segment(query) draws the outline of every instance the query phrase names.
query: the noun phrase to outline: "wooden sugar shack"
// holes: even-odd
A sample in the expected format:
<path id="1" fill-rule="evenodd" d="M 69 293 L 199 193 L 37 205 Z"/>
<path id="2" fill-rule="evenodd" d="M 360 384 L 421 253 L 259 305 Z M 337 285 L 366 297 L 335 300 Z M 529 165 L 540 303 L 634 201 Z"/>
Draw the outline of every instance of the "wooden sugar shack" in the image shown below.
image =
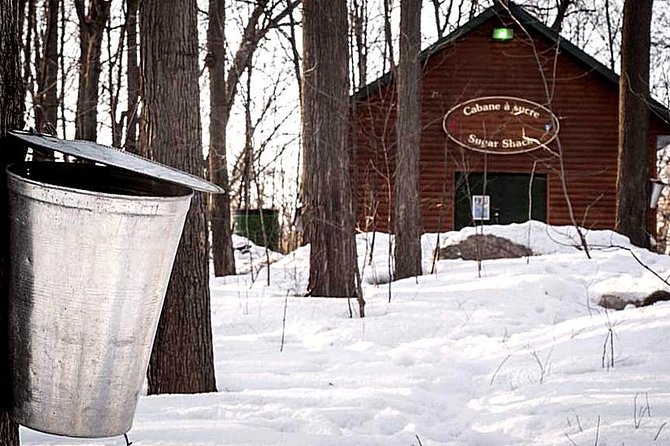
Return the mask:
<path id="1" fill-rule="evenodd" d="M 533 219 L 556 225 L 571 225 L 570 210 L 561 179 L 561 157 L 565 176 L 565 185 L 575 219 L 582 227 L 611 230 L 615 222 L 615 188 L 617 172 L 618 112 L 618 75 L 544 25 L 522 8 L 510 2 L 508 6 L 495 5 L 422 52 L 421 104 L 420 201 L 423 231 L 430 232 L 457 229 L 476 223 L 505 224 Z M 395 150 L 396 95 L 392 74 L 387 74 L 358 91 L 353 98 L 353 141 L 352 168 L 359 229 L 388 231 L 394 191 L 393 177 Z M 656 172 L 656 152 L 670 141 L 669 112 L 660 104 L 652 100 L 648 158 L 651 177 Z M 655 215 L 650 215 L 649 232 L 654 233 Z"/>

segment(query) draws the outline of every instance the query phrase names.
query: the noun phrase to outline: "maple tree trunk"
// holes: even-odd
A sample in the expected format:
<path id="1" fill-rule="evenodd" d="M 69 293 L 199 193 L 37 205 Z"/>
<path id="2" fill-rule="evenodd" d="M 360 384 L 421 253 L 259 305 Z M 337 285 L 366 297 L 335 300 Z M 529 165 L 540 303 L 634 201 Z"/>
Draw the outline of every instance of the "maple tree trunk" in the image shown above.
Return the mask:
<path id="1" fill-rule="evenodd" d="M 648 220 L 649 136 L 649 98 L 650 32 L 653 0 L 626 0 L 624 4 L 624 17 L 621 59 L 621 73 L 619 89 L 619 108 L 618 173 L 616 187 L 616 219 L 615 230 L 629 237 L 632 243 L 641 247 L 649 247 Z"/>
<path id="2" fill-rule="evenodd" d="M 19 6 L 18 0 L 8 0 L 0 3 L 0 62 L 0 122 L 0 204 L 2 211 L 2 235 L 0 239 L 0 428 L 0 444 L 4 446 L 19 446 L 18 425 L 9 418 L 6 410 L 9 403 L 9 393 L 10 387 L 8 365 L 8 285 L 7 281 L 9 257 L 9 230 L 6 176 L 5 169 L 8 164 L 21 157 L 18 149 L 6 143 L 6 130 L 22 127 L 24 88 L 21 75 L 20 58 Z"/>
<path id="3" fill-rule="evenodd" d="M 99 93 L 98 89 L 102 68 L 101 64 L 102 42 L 105 27 L 109 19 L 111 0 L 88 0 L 88 11 L 84 11 L 84 0 L 75 0 L 75 5 L 79 19 L 80 54 L 79 65 L 79 78 L 77 104 L 77 108 L 75 120 L 75 138 L 93 141 L 97 140 L 97 112 Z"/>
<path id="4" fill-rule="evenodd" d="M 208 52 L 206 64 L 210 74 L 210 118 L 209 175 L 212 182 L 223 187 L 227 192 L 212 196 L 211 219 L 212 243 L 212 251 L 215 277 L 235 274 L 235 262 L 233 253 L 229 188 L 226 149 L 226 129 L 230 114 L 230 108 L 226 93 L 225 56 L 225 37 L 224 33 L 225 11 L 225 0 L 210 0 L 209 4 L 208 45 Z"/>
<path id="5" fill-rule="evenodd" d="M 37 109 L 35 114 L 36 128 L 39 132 L 50 134 L 54 134 L 57 127 L 58 113 L 57 76 L 58 72 L 58 32 L 59 6 L 60 0 L 46 0 L 46 28 L 44 38 L 44 53 L 39 62 L 39 71 L 37 79 L 37 93 L 35 103 Z"/>
<path id="6" fill-rule="evenodd" d="M 124 145 L 125 150 L 132 153 L 139 154 L 139 148 L 137 139 L 138 117 L 138 109 L 140 89 L 140 76 L 137 53 L 137 17 L 139 4 L 139 0 L 126 0 L 127 16 L 126 26 L 127 44 L 127 88 L 128 92 L 127 103 L 127 118 L 126 139 Z"/>
<path id="7" fill-rule="evenodd" d="M 142 0 L 139 11 L 143 109 L 143 114 L 140 141 L 154 160 L 199 176 L 204 175 L 204 160 L 202 155 L 201 126 L 199 106 L 197 19 L 197 4 L 195 0 Z M 216 391 L 213 360 L 208 265 L 208 246 L 205 195 L 195 192 L 175 261 L 162 312 L 148 370 L 148 393 L 196 393 Z"/>
<path id="8" fill-rule="evenodd" d="M 310 245 L 310 269 L 308 291 L 312 296 L 351 297 L 357 294 L 356 282 L 357 264 L 349 173 L 348 137 L 349 133 L 349 99 L 347 25 L 347 0 L 305 0 L 303 4 L 303 105 L 302 115 L 304 162 L 304 211 L 305 235 Z"/>
<path id="9" fill-rule="evenodd" d="M 421 218 L 419 206 L 419 169 L 421 122 L 420 84 L 421 71 L 419 58 L 420 48 L 420 22 L 421 0 L 401 0 L 400 57 L 398 69 L 397 93 L 398 97 L 396 174 L 395 175 L 394 232 L 395 236 L 394 259 L 395 266 L 394 280 L 421 275 L 422 271 L 421 260 Z"/>

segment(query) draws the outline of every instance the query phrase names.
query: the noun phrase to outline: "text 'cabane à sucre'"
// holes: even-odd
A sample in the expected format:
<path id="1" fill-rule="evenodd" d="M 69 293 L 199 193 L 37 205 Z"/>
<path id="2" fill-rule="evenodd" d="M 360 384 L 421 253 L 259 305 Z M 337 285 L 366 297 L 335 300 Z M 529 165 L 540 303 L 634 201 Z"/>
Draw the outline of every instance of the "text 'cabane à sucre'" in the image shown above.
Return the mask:
<path id="1" fill-rule="evenodd" d="M 497 154 L 512 154 L 525 152 L 545 147 L 557 136 L 558 128 L 558 120 L 554 114 L 544 106 L 522 98 L 506 97 L 487 97 L 470 100 L 460 104 L 451 109 L 445 116 L 443 123 L 445 131 L 451 140 L 464 147 L 472 150 Z"/>

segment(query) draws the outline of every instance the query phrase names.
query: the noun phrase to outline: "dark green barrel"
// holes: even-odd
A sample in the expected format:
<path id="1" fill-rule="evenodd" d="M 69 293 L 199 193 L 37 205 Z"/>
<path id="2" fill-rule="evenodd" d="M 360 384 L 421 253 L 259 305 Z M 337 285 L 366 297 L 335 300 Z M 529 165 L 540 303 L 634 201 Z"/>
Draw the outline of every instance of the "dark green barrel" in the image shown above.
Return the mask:
<path id="1" fill-rule="evenodd" d="M 255 244 L 261 246 L 266 246 L 272 250 L 277 251 L 279 246 L 280 227 L 279 224 L 279 211 L 274 209 L 238 209 L 234 211 L 234 233 L 249 239 Z"/>

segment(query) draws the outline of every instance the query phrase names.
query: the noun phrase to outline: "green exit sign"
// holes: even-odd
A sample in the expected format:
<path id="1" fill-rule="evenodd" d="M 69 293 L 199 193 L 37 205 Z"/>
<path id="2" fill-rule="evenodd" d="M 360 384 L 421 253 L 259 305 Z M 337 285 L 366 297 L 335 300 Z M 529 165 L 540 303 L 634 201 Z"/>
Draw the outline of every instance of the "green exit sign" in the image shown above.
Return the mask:
<path id="1" fill-rule="evenodd" d="M 499 41 L 504 41 L 511 40 L 513 37 L 513 29 L 509 28 L 494 28 L 493 33 L 493 39 Z"/>

